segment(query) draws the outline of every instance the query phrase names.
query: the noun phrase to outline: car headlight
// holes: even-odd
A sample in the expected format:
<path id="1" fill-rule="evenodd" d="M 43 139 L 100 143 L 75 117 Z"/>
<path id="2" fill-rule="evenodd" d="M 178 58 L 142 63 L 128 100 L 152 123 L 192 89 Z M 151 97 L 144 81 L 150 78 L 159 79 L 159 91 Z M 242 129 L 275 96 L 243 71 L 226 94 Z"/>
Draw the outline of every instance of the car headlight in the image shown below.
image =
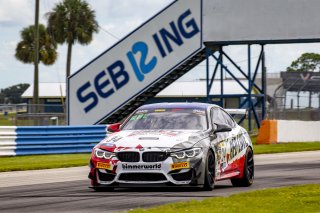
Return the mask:
<path id="1" fill-rule="evenodd" d="M 175 152 L 170 153 L 171 158 L 172 157 L 176 157 L 177 159 L 192 158 L 200 154 L 202 150 L 201 148 L 194 148 L 190 149 L 181 151 Z"/>
<path id="2" fill-rule="evenodd" d="M 111 158 L 116 156 L 115 153 L 106 151 L 98 148 L 97 147 L 94 151 L 95 156 L 98 158 L 111 159 Z"/>

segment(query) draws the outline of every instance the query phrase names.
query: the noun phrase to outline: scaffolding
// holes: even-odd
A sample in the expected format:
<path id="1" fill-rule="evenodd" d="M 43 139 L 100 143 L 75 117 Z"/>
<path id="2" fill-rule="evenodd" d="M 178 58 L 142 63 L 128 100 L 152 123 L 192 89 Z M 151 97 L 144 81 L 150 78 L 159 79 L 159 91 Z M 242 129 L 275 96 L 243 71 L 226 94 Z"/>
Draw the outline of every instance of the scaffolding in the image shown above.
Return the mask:
<path id="1" fill-rule="evenodd" d="M 209 103 L 214 103 L 224 107 L 224 102 L 225 98 L 240 98 L 239 108 L 247 109 L 248 126 L 248 130 L 252 131 L 252 121 L 256 122 L 256 127 L 260 128 L 260 123 L 266 116 L 266 75 L 265 60 L 264 45 L 259 45 L 260 47 L 259 56 L 255 64 L 253 63 L 251 45 L 247 45 L 247 62 L 248 68 L 245 72 L 223 49 L 224 46 L 219 46 L 218 50 L 207 46 L 206 51 L 206 72 L 207 98 Z M 230 75 L 232 79 L 238 83 L 246 92 L 245 94 L 224 94 L 224 88 L 225 74 Z M 215 79 L 220 79 L 220 87 L 221 89 L 220 94 L 210 94 L 210 91 L 213 85 Z M 256 82 L 256 78 L 259 71 L 261 72 L 261 86 L 258 86 Z M 240 119 L 238 123 L 242 123 L 246 117 L 244 114 Z M 243 84 L 239 79 L 243 79 L 247 80 L 247 85 Z M 231 64 L 233 68 L 226 67 L 226 62 Z M 214 61 L 214 67 L 212 70 L 210 60 Z M 258 105 L 262 109 L 260 114 L 258 110 Z M 220 70 L 220 77 L 217 76 L 218 70 Z M 216 99 L 220 101 L 212 101 Z M 255 65 L 253 70 L 253 65 Z"/>

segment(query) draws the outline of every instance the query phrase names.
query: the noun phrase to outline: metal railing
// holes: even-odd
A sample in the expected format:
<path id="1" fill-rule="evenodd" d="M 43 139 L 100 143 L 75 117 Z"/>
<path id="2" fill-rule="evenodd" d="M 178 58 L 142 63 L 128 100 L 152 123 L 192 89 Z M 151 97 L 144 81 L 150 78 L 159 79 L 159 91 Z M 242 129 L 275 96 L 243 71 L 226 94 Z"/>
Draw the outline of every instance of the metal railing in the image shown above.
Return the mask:
<path id="1" fill-rule="evenodd" d="M 0 126 L 37 126 L 60 125 L 67 125 L 65 110 L 65 106 L 57 104 L 41 104 L 37 105 L 27 104 L 17 104 L 15 105 L 12 104 L 8 105 L 0 105 Z"/>

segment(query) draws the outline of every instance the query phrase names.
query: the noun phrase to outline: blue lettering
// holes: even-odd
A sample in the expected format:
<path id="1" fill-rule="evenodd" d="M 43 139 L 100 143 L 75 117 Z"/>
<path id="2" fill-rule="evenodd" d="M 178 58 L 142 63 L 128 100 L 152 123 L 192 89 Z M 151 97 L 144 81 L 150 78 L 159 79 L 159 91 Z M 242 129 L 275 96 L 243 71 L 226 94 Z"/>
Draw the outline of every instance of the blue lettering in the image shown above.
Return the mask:
<path id="1" fill-rule="evenodd" d="M 98 98 L 94 92 L 91 92 L 86 95 L 83 95 L 83 92 L 88 89 L 91 85 L 90 82 L 86 82 L 85 84 L 80 87 L 77 91 L 77 97 L 80 102 L 84 103 L 91 99 L 92 99 L 91 103 L 87 106 L 84 109 L 84 110 L 86 113 L 88 112 L 98 104 Z"/>
<path id="2" fill-rule="evenodd" d="M 177 45 L 180 46 L 184 44 L 183 38 L 189 39 L 193 37 L 195 35 L 200 32 L 200 30 L 194 18 L 189 18 L 192 13 L 191 14 L 190 8 L 180 15 L 176 23 L 172 20 L 169 25 L 170 25 L 171 30 L 168 30 L 164 28 L 160 29 L 159 33 L 160 35 L 160 39 L 157 33 L 153 34 L 153 39 L 160 53 L 163 58 L 167 56 L 167 54 L 172 52 L 174 51 L 172 46 L 172 42 L 173 43 Z M 164 43 L 165 49 L 163 46 Z"/>
<path id="3" fill-rule="evenodd" d="M 95 87 L 97 92 L 102 98 L 106 98 L 113 94 L 114 92 L 113 88 L 108 89 L 110 90 L 104 91 L 104 90 L 110 83 L 109 79 L 102 81 L 101 80 L 106 74 L 104 70 L 103 70 L 95 77 L 94 82 Z"/>
<path id="4" fill-rule="evenodd" d="M 138 80 L 142 82 L 144 78 L 144 74 L 147 74 L 153 70 L 157 63 L 157 59 L 154 55 L 149 62 L 146 62 L 148 53 L 148 47 L 146 43 L 139 41 L 141 42 L 136 42 L 132 47 L 132 52 L 128 52 L 127 55 L 128 58 L 136 75 Z M 139 66 L 138 65 L 135 59 L 134 55 L 135 55 L 140 52 L 141 54 L 141 56 Z"/>
<path id="5" fill-rule="evenodd" d="M 157 34 L 154 34 L 153 37 L 156 44 L 158 48 L 158 50 L 159 50 L 162 57 L 163 58 L 167 55 L 164 50 L 162 45 Z"/>
<path id="6" fill-rule="evenodd" d="M 175 43 L 179 46 L 180 46 L 184 43 L 183 42 L 179 33 L 173 21 L 169 23 L 173 32 L 173 34 L 172 34 L 165 29 L 164 28 L 160 30 L 160 34 L 166 46 L 169 53 L 171 53 L 173 50 L 171 45 L 169 41 L 169 39 Z"/>
<path id="7" fill-rule="evenodd" d="M 196 34 L 200 32 L 200 31 L 195 21 L 195 19 L 191 19 L 185 23 L 186 29 L 185 29 L 183 23 L 185 18 L 186 18 L 192 13 L 190 12 L 192 11 L 188 10 L 182 14 L 178 19 L 178 26 L 179 30 L 184 38 L 190 39 L 192 37 Z M 188 29 L 188 28 L 192 29 L 188 32 L 185 30 Z"/>
<path id="8" fill-rule="evenodd" d="M 128 58 L 130 62 L 136 76 L 139 81 L 143 81 L 144 77 L 144 76 L 140 71 L 136 61 L 132 52 L 128 52 L 127 55 Z"/>
<path id="9" fill-rule="evenodd" d="M 123 62 L 118 60 L 119 61 L 117 61 L 107 68 L 108 71 L 115 86 L 117 90 L 118 90 L 126 84 L 127 84 L 129 80 L 129 76 L 125 69 Z M 116 72 L 114 71 L 117 69 L 118 69 Z M 119 78 L 123 78 L 121 79 L 119 81 Z"/>

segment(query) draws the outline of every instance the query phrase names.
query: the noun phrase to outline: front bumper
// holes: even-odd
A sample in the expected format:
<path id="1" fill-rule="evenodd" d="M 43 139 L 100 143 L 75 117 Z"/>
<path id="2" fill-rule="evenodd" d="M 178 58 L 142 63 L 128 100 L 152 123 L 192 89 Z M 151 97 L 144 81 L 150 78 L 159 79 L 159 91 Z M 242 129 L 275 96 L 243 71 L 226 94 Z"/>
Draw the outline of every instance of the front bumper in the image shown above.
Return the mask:
<path id="1" fill-rule="evenodd" d="M 203 172 L 203 153 L 201 153 L 197 156 L 192 158 L 187 158 L 179 160 L 173 157 L 169 157 L 163 161 L 159 162 L 123 162 L 115 157 L 110 160 L 104 160 L 96 158 L 93 156 L 90 162 L 91 171 L 90 172 L 89 177 L 92 181 L 92 186 L 114 186 L 137 185 L 137 186 L 162 184 L 171 185 L 199 185 L 203 184 L 200 177 Z"/>

